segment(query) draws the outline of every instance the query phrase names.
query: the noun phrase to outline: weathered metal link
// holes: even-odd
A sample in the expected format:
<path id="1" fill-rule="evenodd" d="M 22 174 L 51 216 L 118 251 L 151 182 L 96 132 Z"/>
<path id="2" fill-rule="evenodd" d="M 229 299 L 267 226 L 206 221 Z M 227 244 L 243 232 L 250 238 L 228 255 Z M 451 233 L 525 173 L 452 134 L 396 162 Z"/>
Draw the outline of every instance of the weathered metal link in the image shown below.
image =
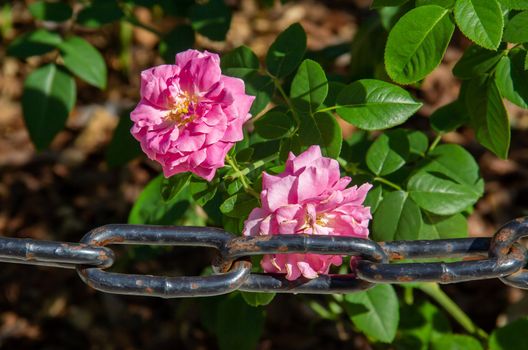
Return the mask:
<path id="1" fill-rule="evenodd" d="M 506 284 L 520 288 L 528 289 L 527 250 L 517 241 L 528 235 L 528 218 L 520 218 L 505 225 L 491 238 L 474 238 L 384 242 L 378 243 L 372 240 L 341 236 L 291 235 L 275 235 L 251 237 L 237 237 L 220 229 L 204 227 L 186 227 L 131 225 L 108 225 L 93 230 L 83 237 L 81 243 L 68 243 L 0 237 L 0 261 L 27 264 L 75 268 L 84 282 L 96 289 L 110 293 L 161 297 L 166 298 L 208 296 L 224 294 L 237 290 L 253 292 L 300 293 L 322 294 L 347 293 L 368 289 L 378 283 L 402 283 L 420 281 L 448 283 L 494 278 L 499 278 Z M 218 253 L 217 260 L 213 264 L 214 275 L 170 277 L 119 273 L 103 271 L 113 264 L 115 258 L 112 250 L 104 246 L 113 244 L 132 244 L 207 247 L 214 248 Z M 252 266 L 249 257 L 259 255 L 292 253 L 327 254 L 359 257 L 356 274 L 322 275 L 314 279 L 301 278 L 294 281 L 287 280 L 283 274 L 251 273 Z M 436 258 L 441 262 L 417 262 L 413 260 Z M 445 259 L 461 258 L 461 261 L 449 262 Z"/>
<path id="2" fill-rule="evenodd" d="M 221 252 L 223 260 L 215 263 L 215 271 L 224 271 L 229 268 L 231 262 L 239 258 L 250 256 L 268 254 L 309 253 L 317 253 L 317 254 L 358 256 L 369 261 L 380 262 L 388 262 L 388 256 L 379 244 L 375 241 L 353 237 L 333 236 L 295 235 L 267 235 L 265 236 L 243 237 L 236 237 L 229 241 Z"/>
<path id="3" fill-rule="evenodd" d="M 270 274 L 254 273 L 249 275 L 248 279 L 243 283 L 239 290 L 243 291 L 254 292 L 292 293 L 313 294 L 346 294 L 368 289 L 376 284 L 359 279 L 354 275 L 321 275 L 314 279 L 301 278 L 294 281 L 287 280 L 284 275 L 276 274 Z"/>
<path id="4" fill-rule="evenodd" d="M 84 244 L 34 240 L 34 239 L 0 237 L 0 261 L 4 262 L 47 266 L 63 268 L 75 269 L 78 264 L 96 266 L 104 268 L 112 265 L 114 260 L 114 254 L 111 249 L 102 247 L 96 247 Z"/>
<path id="5" fill-rule="evenodd" d="M 251 270 L 251 263 L 247 261 L 237 261 L 228 272 L 209 276 L 194 276 L 170 277 L 116 273 L 104 271 L 100 268 L 86 267 L 78 267 L 77 271 L 84 282 L 95 289 L 108 293 L 134 295 L 155 296 L 165 298 L 209 296 L 224 294 L 237 290 L 247 278 Z M 233 236 L 225 231 L 213 228 L 203 227 L 181 227 L 137 225 L 107 225 L 93 230 L 83 237 L 81 241 L 87 244 L 99 246 L 110 244 L 135 244 L 210 247 L 222 251 Z"/>
<path id="6" fill-rule="evenodd" d="M 523 217 L 511 221 L 500 228 L 493 237 L 491 243 L 489 253 L 490 257 L 503 257 L 509 253 L 513 244 L 522 238 L 528 236 L 528 217 Z M 528 269 L 523 268 L 508 276 L 502 277 L 499 279 L 504 283 L 513 287 L 528 289 Z"/>
<path id="7" fill-rule="evenodd" d="M 97 268 L 82 268 L 78 270 L 80 277 L 85 283 L 93 288 L 107 293 L 144 296 L 152 296 L 166 298 L 199 297 L 219 295 L 229 293 L 239 289 L 248 277 L 251 271 L 251 263 L 247 261 L 236 261 L 230 271 L 222 274 L 218 274 L 207 276 L 192 276 L 170 277 L 130 274 L 107 272 Z"/>
<path id="8" fill-rule="evenodd" d="M 425 282 L 451 283 L 494 278 L 501 277 L 515 272 L 522 268 L 526 263 L 528 256 L 526 249 L 518 244 L 514 244 L 511 249 L 510 253 L 504 256 L 470 261 L 448 262 L 385 264 L 373 263 L 364 260 L 358 262 L 357 273 L 359 278 L 375 283 L 392 283 Z"/>

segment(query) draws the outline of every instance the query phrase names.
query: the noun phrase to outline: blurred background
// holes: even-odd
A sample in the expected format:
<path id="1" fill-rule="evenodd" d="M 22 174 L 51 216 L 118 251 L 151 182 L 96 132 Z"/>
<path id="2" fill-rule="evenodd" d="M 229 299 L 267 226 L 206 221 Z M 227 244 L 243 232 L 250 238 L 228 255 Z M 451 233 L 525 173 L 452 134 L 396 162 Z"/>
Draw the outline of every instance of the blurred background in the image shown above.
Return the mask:
<path id="1" fill-rule="evenodd" d="M 32 1 L 0 1 L 0 235 L 76 242 L 89 230 L 108 223 L 126 223 L 133 204 L 147 183 L 159 173 L 159 168 L 140 154 L 138 146 L 128 133 L 128 112 L 139 100 L 139 73 L 144 69 L 171 60 L 175 52 L 191 46 L 221 53 L 246 44 L 262 59 L 277 34 L 293 23 L 300 22 L 308 34 L 308 55 L 316 58 L 325 68 L 329 77 L 347 82 L 362 77 L 384 75 L 378 71 L 379 43 L 373 37 L 386 35 L 382 28 L 371 26 L 379 17 L 366 0 L 287 1 L 228 0 L 224 9 L 231 19 L 224 42 L 200 29 L 188 35 L 174 29 L 188 25 L 189 19 L 179 15 L 180 6 L 193 6 L 193 1 L 149 1 L 121 1 L 129 19 L 79 23 L 39 20 L 29 10 Z M 102 294 L 84 285 L 73 271 L 2 264 L 0 268 L 0 349 L 166 349 L 213 349 L 217 347 L 215 337 L 200 320 L 205 302 L 193 300 L 163 300 Z M 77 101 L 65 127 L 45 150 L 37 152 L 31 142 L 22 115 L 21 102 L 24 80 L 31 71 L 52 59 L 45 54 L 22 59 L 8 55 L 6 48 L 17 38 L 37 27 L 75 34 L 87 40 L 102 54 L 108 69 L 108 83 L 103 90 L 77 79 Z M 502 224 L 517 216 L 528 214 L 528 113 L 505 101 L 512 123 L 512 144 L 509 161 L 500 160 L 477 144 L 469 130 L 462 129 L 445 135 L 445 140 L 465 146 L 479 161 L 487 190 L 469 218 L 470 236 L 489 236 Z M 308 296 L 278 296 L 268 308 L 264 332 L 258 349 L 371 348 L 366 339 L 352 330 L 349 322 L 324 320 L 304 303 Z M 528 311 L 524 292 L 506 287 L 498 279 L 447 286 L 444 290 L 486 331 Z M 462 35 L 456 34 L 441 65 L 413 92 L 425 105 L 407 126 L 429 131 L 427 118 L 435 109 L 457 99 L 460 83 L 451 73 L 451 69 L 469 43 Z M 192 249 L 151 250 L 136 247 L 123 254 L 120 267 L 132 272 L 175 275 L 200 273 L 209 263 L 209 256 Z M 92 4 L 88 1 L 68 1 L 75 13 Z M 349 124 L 341 124 L 347 137 L 355 131 Z"/>

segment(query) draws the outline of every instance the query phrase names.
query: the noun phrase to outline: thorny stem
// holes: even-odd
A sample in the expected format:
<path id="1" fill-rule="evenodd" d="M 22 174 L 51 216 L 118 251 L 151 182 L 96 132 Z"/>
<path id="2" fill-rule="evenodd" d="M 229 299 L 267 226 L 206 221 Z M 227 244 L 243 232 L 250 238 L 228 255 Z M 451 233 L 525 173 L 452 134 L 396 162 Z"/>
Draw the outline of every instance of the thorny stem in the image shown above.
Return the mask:
<path id="1" fill-rule="evenodd" d="M 229 155 L 226 155 L 226 160 L 227 162 L 235 172 L 235 177 L 237 178 L 239 177 L 242 184 L 246 192 L 252 195 L 258 199 L 260 198 L 259 194 L 250 186 L 249 181 L 239 168 L 237 163 L 235 159 L 230 157 Z"/>
<path id="2" fill-rule="evenodd" d="M 446 293 L 442 291 L 437 283 L 417 283 L 417 288 L 429 296 L 433 299 L 440 305 L 470 334 L 475 335 L 483 339 L 487 339 L 488 335 L 485 331 L 477 327 L 467 315 L 460 308 Z"/>

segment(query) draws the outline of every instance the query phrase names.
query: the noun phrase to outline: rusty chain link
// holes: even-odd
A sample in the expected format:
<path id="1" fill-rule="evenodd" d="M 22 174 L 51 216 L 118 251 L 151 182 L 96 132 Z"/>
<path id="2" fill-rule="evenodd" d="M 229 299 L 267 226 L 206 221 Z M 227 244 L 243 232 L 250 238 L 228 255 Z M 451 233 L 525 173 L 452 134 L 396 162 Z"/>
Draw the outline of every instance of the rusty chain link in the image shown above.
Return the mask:
<path id="1" fill-rule="evenodd" d="M 506 224 L 492 237 L 405 241 L 377 242 L 366 239 L 338 236 L 296 235 L 280 235 L 249 237 L 238 237 L 219 229 L 206 227 L 181 227 L 134 225 L 107 225 L 93 230 L 83 237 L 80 243 L 51 242 L 28 239 L 0 237 L 0 262 L 18 263 L 66 268 L 75 268 L 84 282 L 95 289 L 108 293 L 151 296 L 167 298 L 208 296 L 224 294 L 237 290 L 253 292 L 310 293 L 318 294 L 345 293 L 368 289 L 378 283 L 402 283 L 426 281 L 430 282 L 449 283 L 496 278 L 513 287 L 528 289 L 528 251 L 517 241 L 528 235 L 528 218 L 520 218 Z M 213 275 L 168 277 L 108 272 L 104 270 L 114 265 L 115 253 L 106 246 L 115 244 L 158 245 L 178 246 L 209 247 L 218 251 L 218 257 L 213 264 Z M 310 253 L 360 257 L 354 274 L 321 275 L 314 279 L 301 278 L 290 282 L 282 274 L 253 273 L 249 257 L 267 254 L 284 254 L 289 253 Z M 427 262 L 415 262 L 431 258 L 451 261 Z"/>

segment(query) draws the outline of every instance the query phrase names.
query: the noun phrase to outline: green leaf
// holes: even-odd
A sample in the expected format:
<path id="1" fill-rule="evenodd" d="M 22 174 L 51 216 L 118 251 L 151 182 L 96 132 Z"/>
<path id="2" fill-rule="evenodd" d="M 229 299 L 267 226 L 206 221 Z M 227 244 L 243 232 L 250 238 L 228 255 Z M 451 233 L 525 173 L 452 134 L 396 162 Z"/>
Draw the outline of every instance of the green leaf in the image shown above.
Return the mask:
<path id="1" fill-rule="evenodd" d="M 492 50 L 497 49 L 501 40 L 504 23 L 502 12 L 499 3 L 495 0 L 457 0 L 454 10 L 455 20 L 463 34 L 480 46 Z"/>
<path id="2" fill-rule="evenodd" d="M 142 154 L 140 145 L 130 132 L 133 123 L 129 116 L 129 111 L 127 111 L 120 116 L 119 122 L 113 134 L 112 140 L 106 150 L 105 159 L 110 167 L 116 167 L 125 165 L 126 163 Z"/>
<path id="3" fill-rule="evenodd" d="M 383 194 L 382 187 L 381 185 L 376 185 L 371 189 L 369 190 L 366 197 L 364 202 L 364 206 L 369 207 L 370 207 L 370 211 L 372 214 L 375 213 L 383 197 L 382 194 Z"/>
<path id="4" fill-rule="evenodd" d="M 508 115 L 502 102 L 501 96 L 495 82 L 496 81 L 482 77 L 471 80 L 468 86 L 465 98 L 467 110 L 469 111 L 472 126 L 475 131 L 477 140 L 485 147 L 494 153 L 499 157 L 505 159 L 507 158 L 510 142 L 510 128 Z"/>
<path id="5" fill-rule="evenodd" d="M 373 0 L 372 5 L 371 3 L 371 8 L 378 8 L 385 7 L 400 6 L 406 3 L 409 0 Z"/>
<path id="6" fill-rule="evenodd" d="M 449 216 L 439 216 L 426 212 L 422 212 L 423 216 L 423 225 L 419 237 L 421 239 L 441 239 L 460 238 L 464 238 L 468 236 L 467 219 L 461 214 L 456 214 Z"/>
<path id="7" fill-rule="evenodd" d="M 430 303 L 419 300 L 410 305 L 404 304 L 400 305 L 400 322 L 397 336 L 394 343 L 397 350 L 429 350 L 431 342 L 451 332 L 449 322 L 447 318 L 437 307 Z"/>
<path id="8" fill-rule="evenodd" d="M 56 48 L 63 41 L 59 34 L 42 29 L 38 29 L 24 34 L 16 38 L 7 48 L 7 53 L 8 55 L 20 58 L 25 58 L 33 56 L 42 55 Z"/>
<path id="9" fill-rule="evenodd" d="M 436 5 L 449 9 L 453 8 L 455 4 L 455 0 L 416 0 L 416 6 Z"/>
<path id="10" fill-rule="evenodd" d="M 328 84 L 328 93 L 322 105 L 323 108 L 326 108 L 335 106 L 337 102 L 337 98 L 340 93 L 346 85 L 346 84 L 339 82 L 333 81 L 329 81 Z"/>
<path id="11" fill-rule="evenodd" d="M 478 340 L 472 337 L 466 335 L 454 334 L 446 334 L 432 343 L 432 350 L 483 350 L 482 346 Z"/>
<path id="12" fill-rule="evenodd" d="M 417 239 L 422 225 L 422 220 L 420 210 L 413 200 L 409 196 L 409 194 L 403 191 L 395 191 L 385 195 L 378 207 L 373 219 L 373 240 L 380 241 L 405 240 L 413 240 Z"/>
<path id="13" fill-rule="evenodd" d="M 195 33 L 192 27 L 188 25 L 179 25 L 174 28 L 169 32 L 162 37 L 159 44 L 159 54 L 163 57 L 164 61 L 171 64 L 174 62 L 176 54 L 180 52 L 184 51 L 193 47 L 195 40 Z"/>
<path id="14" fill-rule="evenodd" d="M 524 336 L 528 330 L 528 318 L 524 317 L 513 322 L 503 327 L 494 330 L 489 339 L 489 350 L 507 350 L 528 349 L 528 339 Z"/>
<path id="15" fill-rule="evenodd" d="M 294 126 L 294 122 L 288 114 L 281 110 L 276 108 L 271 110 L 266 113 L 254 123 L 256 133 L 265 139 L 278 139 L 284 137 L 288 135 L 292 132 Z"/>
<path id="16" fill-rule="evenodd" d="M 191 21 L 192 27 L 199 33 L 215 41 L 221 41 L 225 40 L 226 35 L 229 30 L 231 22 L 231 10 L 228 8 L 223 0 L 210 0 L 206 2 L 198 2 L 191 6 L 189 10 L 189 18 Z"/>
<path id="17" fill-rule="evenodd" d="M 484 189 L 484 184 L 479 172 L 479 167 L 472 155 L 461 146 L 453 144 L 440 145 L 428 154 L 427 163 L 418 170 L 440 174 L 453 180 L 459 184 L 465 185 L 467 190 L 474 193 L 478 197 L 482 196 Z"/>
<path id="18" fill-rule="evenodd" d="M 67 3 L 61 2 L 57 2 L 37 1 L 30 4 L 28 8 L 30 12 L 33 17 L 39 20 L 57 22 L 62 22 L 67 20 L 72 17 L 73 12 L 71 7 Z"/>
<path id="19" fill-rule="evenodd" d="M 368 167 L 374 174 L 383 176 L 394 172 L 404 165 L 409 155 L 409 142 L 406 133 L 402 130 L 393 130 L 380 135 L 370 147 L 367 153 L 366 163 Z"/>
<path id="20" fill-rule="evenodd" d="M 416 130 L 404 130 L 405 133 L 408 140 L 409 146 L 410 155 L 409 156 L 409 160 L 415 160 L 424 157 L 427 152 L 429 145 L 429 140 L 427 136 L 423 132 Z"/>
<path id="21" fill-rule="evenodd" d="M 64 64 L 70 71 L 86 82 L 101 89 L 106 88 L 107 78 L 107 70 L 105 62 L 99 51 L 84 39 L 76 36 L 70 37 L 60 44 L 60 48 Z"/>
<path id="22" fill-rule="evenodd" d="M 249 214 L 253 209 L 259 205 L 258 200 L 254 197 L 248 194 L 242 192 L 234 195 L 228 198 L 222 203 L 220 207 L 220 211 L 225 215 L 229 217 L 236 218 L 247 218 Z"/>
<path id="23" fill-rule="evenodd" d="M 342 143 L 342 133 L 341 128 L 335 118 L 331 114 L 324 112 L 318 112 L 313 115 L 301 114 L 301 124 L 299 130 L 300 143 L 305 146 L 316 145 L 320 146 L 325 156 L 333 158 L 337 158 L 340 154 Z"/>
<path id="24" fill-rule="evenodd" d="M 312 114 L 324 101 L 328 93 L 328 83 L 325 72 L 317 62 L 308 59 L 303 61 L 292 81 L 290 95 L 292 103 L 296 109 L 302 112 L 306 112 Z"/>
<path id="25" fill-rule="evenodd" d="M 385 52 L 385 63 L 388 75 L 395 81 L 402 84 L 410 84 L 423 78 L 439 65 L 451 38 L 455 27 L 450 17 L 447 9 L 434 5 L 418 7 L 408 12 L 398 21 L 389 34 Z"/>
<path id="26" fill-rule="evenodd" d="M 280 78 L 286 76 L 295 70 L 302 60 L 303 57 L 306 50 L 306 34 L 302 26 L 298 23 L 294 23 L 279 35 L 270 47 L 266 56 L 266 62 L 267 70 L 273 75 Z"/>
<path id="27" fill-rule="evenodd" d="M 511 50 L 509 57 L 503 57 L 496 69 L 495 78 L 496 85 L 499 90 L 501 95 L 513 103 L 522 108 L 528 108 L 528 71 L 526 71 L 524 66 L 527 55 L 526 51 L 520 50 Z"/>
<path id="28" fill-rule="evenodd" d="M 519 10 L 528 10 L 528 0 L 499 0 L 499 3 L 504 7 L 508 9 Z"/>
<path id="29" fill-rule="evenodd" d="M 248 305 L 255 307 L 268 305 L 274 298 L 275 297 L 275 293 L 261 293 L 245 292 L 241 292 L 241 294 L 244 299 Z"/>
<path id="30" fill-rule="evenodd" d="M 229 68 L 246 68 L 255 70 L 259 70 L 259 62 L 258 58 L 249 47 L 245 46 L 241 46 L 222 56 L 221 60 L 221 64 L 222 70 Z"/>
<path id="31" fill-rule="evenodd" d="M 407 188 L 409 192 L 409 196 L 422 208 L 432 213 L 439 215 L 451 215 L 462 211 L 476 202 L 479 197 L 475 192 L 470 190 L 464 185 L 458 184 L 443 177 L 436 176 L 428 172 L 421 171 L 412 176 L 409 180 Z"/>
<path id="32" fill-rule="evenodd" d="M 76 97 L 76 89 L 74 79 L 66 72 L 54 64 L 48 64 L 33 71 L 26 79 L 24 83 L 24 89 L 22 99 L 22 105 L 25 122 L 29 132 L 32 142 L 38 150 L 42 150 L 48 146 L 59 131 L 64 128 L 66 120 L 75 103 Z"/>
<path id="33" fill-rule="evenodd" d="M 516 15 L 510 19 L 505 28 L 504 33 L 503 40 L 512 43 L 521 43 L 528 42 L 528 11 L 524 11 Z"/>
<path id="34" fill-rule="evenodd" d="M 389 128 L 403 123 L 421 107 L 422 103 L 418 102 L 412 98 L 408 92 L 401 88 L 392 84 L 378 80 L 364 79 L 355 82 L 343 88 L 337 99 L 337 113 L 346 121 L 362 129 L 371 130 L 377 130 Z"/>
<path id="35" fill-rule="evenodd" d="M 189 190 L 193 198 L 199 206 L 203 206 L 207 203 L 214 198 L 217 191 L 218 186 L 218 182 L 215 180 L 209 182 L 200 178 L 193 176 L 189 186 Z"/>
<path id="36" fill-rule="evenodd" d="M 181 192 L 170 201 L 164 202 L 160 190 L 164 175 L 160 175 L 155 178 L 145 187 L 135 203 L 129 215 L 128 224 L 145 224 L 168 225 L 173 225 L 177 223 L 180 218 L 182 218 L 186 211 L 189 207 L 189 203 L 186 199 L 189 194 L 185 191 Z"/>
<path id="37" fill-rule="evenodd" d="M 373 288 L 366 291 L 355 293 L 345 295 L 345 300 L 344 307 L 350 315 L 350 317 L 355 326 L 370 337 L 381 342 L 387 343 L 391 343 L 395 337 L 399 322 L 398 298 L 392 286 L 385 284 L 380 284 Z M 356 314 L 350 311 L 357 309 L 356 305 L 360 305 L 365 307 L 369 311 L 362 313 Z"/>
<path id="38" fill-rule="evenodd" d="M 463 56 L 457 63 L 453 69 L 453 74 L 462 79 L 470 79 L 483 74 L 489 73 L 498 63 L 504 55 L 504 50 L 496 51 L 488 50 L 475 45 L 473 45 L 466 49 Z"/>
<path id="39" fill-rule="evenodd" d="M 161 182 L 160 191 L 162 199 L 166 202 L 170 202 L 174 198 L 186 187 L 188 186 L 192 175 L 192 173 L 188 172 L 178 174 L 174 175 L 169 178 L 163 178 Z"/>
<path id="40" fill-rule="evenodd" d="M 240 294 L 236 293 L 226 298 L 219 304 L 216 325 L 216 334 L 220 350 L 253 350 L 257 348 L 257 344 L 263 329 L 265 320 L 264 308 L 257 308 L 248 306 Z"/>
<path id="41" fill-rule="evenodd" d="M 82 9 L 78 14 L 76 18 L 76 22 L 81 25 L 85 27 L 92 28 L 98 28 L 102 26 L 116 21 L 122 18 L 125 15 L 117 3 L 118 2 L 112 1 L 105 2 L 97 1 L 92 4 Z"/>
<path id="42" fill-rule="evenodd" d="M 353 80 L 364 78 L 370 78 L 374 76 L 378 68 L 383 65 L 383 55 L 387 36 L 387 32 L 383 27 L 379 16 L 368 16 L 361 23 L 359 28 L 352 41 L 350 52 L 350 57 L 349 74 Z"/>
<path id="43" fill-rule="evenodd" d="M 469 120 L 469 116 L 467 111 L 465 108 L 465 102 L 457 100 L 453 102 L 443 106 L 434 111 L 431 115 L 429 119 L 432 128 L 436 131 L 440 133 L 445 133 L 453 131 L 465 124 Z"/>

